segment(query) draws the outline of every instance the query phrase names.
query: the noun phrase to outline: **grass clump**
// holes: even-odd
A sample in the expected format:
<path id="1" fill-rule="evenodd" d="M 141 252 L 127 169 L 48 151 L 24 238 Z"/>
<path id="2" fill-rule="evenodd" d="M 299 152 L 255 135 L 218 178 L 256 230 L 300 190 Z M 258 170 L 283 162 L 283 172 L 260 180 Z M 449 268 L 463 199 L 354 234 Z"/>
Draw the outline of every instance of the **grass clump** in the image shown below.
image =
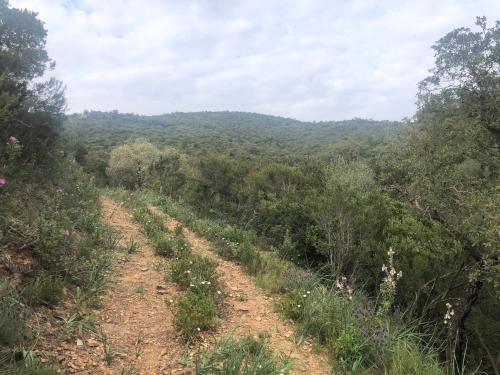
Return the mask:
<path id="1" fill-rule="evenodd" d="M 216 302 L 210 293 L 206 293 L 206 288 L 199 287 L 191 289 L 179 300 L 175 314 L 174 323 L 176 329 L 180 332 L 184 339 L 188 340 L 192 338 L 202 331 L 212 330 L 216 328 L 218 323 L 218 310 Z"/>
<path id="2" fill-rule="evenodd" d="M 41 275 L 33 282 L 25 286 L 21 293 L 22 298 L 28 305 L 33 306 L 43 304 L 50 306 L 54 306 L 61 301 L 64 295 L 64 283 L 62 279 L 53 276 Z"/>
<path id="3" fill-rule="evenodd" d="M 28 328 L 23 318 L 24 317 L 20 308 L 20 304 L 17 301 L 15 291 L 11 288 L 7 279 L 0 278 L 0 349 L 20 343 L 29 332 Z"/>
<path id="4" fill-rule="evenodd" d="M 30 361 L 30 363 L 24 364 L 19 366 L 10 373 L 8 374 L 19 375 L 55 375 L 59 373 L 53 368 L 39 363 L 34 361 Z"/>
<path id="5" fill-rule="evenodd" d="M 128 254 L 132 254 L 137 253 L 140 247 L 139 243 L 132 238 L 131 238 L 129 242 L 126 247 L 126 250 Z"/>
<path id="6" fill-rule="evenodd" d="M 179 259 L 172 263 L 171 268 L 171 272 L 170 274 L 173 281 L 183 288 L 187 288 L 192 285 L 196 285 L 202 283 L 210 283 L 209 286 L 216 282 L 216 274 L 217 262 L 206 257 L 198 255 L 192 255 L 192 256 Z"/>
<path id="7" fill-rule="evenodd" d="M 401 338 L 394 344 L 391 361 L 391 366 L 388 372 L 389 375 L 444 375 L 444 371 L 436 357 L 430 354 L 424 354 L 414 342 L 405 338 Z"/>
<path id="8" fill-rule="evenodd" d="M 182 235 L 180 235 L 175 237 L 174 241 L 174 245 L 175 253 L 178 258 L 186 258 L 190 257 L 192 252 L 192 248 L 190 242 Z"/>
<path id="9" fill-rule="evenodd" d="M 171 238 L 164 236 L 158 236 L 160 237 L 156 238 L 154 242 L 155 254 L 161 256 L 166 257 L 170 257 L 174 255 L 175 249 L 175 242 Z"/>
<path id="10" fill-rule="evenodd" d="M 220 342 L 214 350 L 203 354 L 197 359 L 196 368 L 196 375 L 218 374 L 223 375 L 278 375 L 290 373 L 291 363 L 290 359 L 285 356 L 273 353 L 266 340 L 262 335 L 257 338 L 248 336 L 243 338 L 237 339 L 229 337 Z"/>

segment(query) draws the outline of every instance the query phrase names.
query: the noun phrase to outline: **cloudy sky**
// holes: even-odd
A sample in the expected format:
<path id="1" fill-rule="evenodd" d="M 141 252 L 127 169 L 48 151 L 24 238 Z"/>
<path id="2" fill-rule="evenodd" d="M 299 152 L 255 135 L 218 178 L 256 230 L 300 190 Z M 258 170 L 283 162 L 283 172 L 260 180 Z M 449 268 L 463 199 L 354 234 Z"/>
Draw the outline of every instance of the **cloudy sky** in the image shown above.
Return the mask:
<path id="1" fill-rule="evenodd" d="M 66 82 L 69 112 L 77 112 L 87 109 L 156 114 L 178 111 L 221 110 L 250 111 L 284 116 L 305 120 L 336 120 L 358 117 L 378 119 L 399 119 L 413 114 L 417 84 L 433 65 L 432 43 L 455 27 L 473 25 L 476 15 L 486 15 L 491 22 L 500 18 L 500 0 L 494 0 L 149 0 L 11 0 L 12 5 L 36 10 L 48 29 L 48 51 L 58 65 L 51 74 Z"/>

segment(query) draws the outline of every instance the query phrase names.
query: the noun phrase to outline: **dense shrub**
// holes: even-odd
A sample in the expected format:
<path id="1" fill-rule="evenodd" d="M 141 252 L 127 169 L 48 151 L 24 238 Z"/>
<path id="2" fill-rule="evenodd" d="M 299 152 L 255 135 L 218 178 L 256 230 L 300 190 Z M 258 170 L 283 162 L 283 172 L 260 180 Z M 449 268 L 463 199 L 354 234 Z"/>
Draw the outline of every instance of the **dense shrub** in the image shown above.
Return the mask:
<path id="1" fill-rule="evenodd" d="M 201 331 L 214 330 L 218 323 L 218 312 L 216 303 L 212 297 L 201 288 L 196 289 L 190 289 L 178 302 L 175 313 L 174 322 L 175 327 L 186 340 L 190 339 L 196 335 Z"/>

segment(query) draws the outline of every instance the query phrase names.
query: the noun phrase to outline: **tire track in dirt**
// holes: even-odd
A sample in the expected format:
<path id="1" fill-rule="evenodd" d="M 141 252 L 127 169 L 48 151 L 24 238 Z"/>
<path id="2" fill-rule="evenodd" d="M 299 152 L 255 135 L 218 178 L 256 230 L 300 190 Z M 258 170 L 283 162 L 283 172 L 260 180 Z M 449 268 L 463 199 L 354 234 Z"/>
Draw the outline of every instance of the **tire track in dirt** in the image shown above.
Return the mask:
<path id="1" fill-rule="evenodd" d="M 165 282 L 162 274 L 155 269 L 155 262 L 159 261 L 144 235 L 140 231 L 140 225 L 133 222 L 130 213 L 111 199 L 102 197 L 102 217 L 106 223 L 119 232 L 125 242 L 132 239 L 141 244 L 139 251 L 130 255 L 130 259 L 121 268 L 117 279 L 110 287 L 103 301 L 103 308 L 99 310 L 100 320 L 99 325 L 109 341 L 111 350 L 114 355 L 110 366 L 101 365 L 98 371 L 94 369 L 92 373 L 112 374 L 130 373 L 141 374 L 190 374 L 191 372 L 177 362 L 182 359 L 186 349 L 180 342 L 173 325 L 173 314 L 164 302 L 165 295 L 176 295 L 176 286 Z"/>
<path id="2" fill-rule="evenodd" d="M 268 333 L 270 344 L 273 349 L 289 356 L 294 360 L 293 374 L 301 374 L 322 375 L 331 374 L 331 368 L 325 354 L 314 352 L 312 343 L 307 341 L 298 347 L 293 341 L 294 330 L 293 323 L 281 319 L 273 308 L 273 298 L 268 296 L 256 286 L 254 278 L 244 273 L 240 266 L 230 261 L 225 260 L 214 253 L 209 242 L 200 237 L 184 226 L 184 234 L 191 244 L 194 252 L 216 259 L 218 263 L 218 272 L 221 280 L 227 287 L 229 295 L 226 301 L 228 308 L 227 317 L 213 338 L 208 338 L 210 346 L 214 345 L 215 341 L 230 334 L 238 336 L 249 334 L 256 335 L 261 332 Z M 149 209 L 155 214 L 167 217 L 165 224 L 166 229 L 173 231 L 179 222 L 175 219 L 169 218 L 158 208 L 150 205 Z"/>

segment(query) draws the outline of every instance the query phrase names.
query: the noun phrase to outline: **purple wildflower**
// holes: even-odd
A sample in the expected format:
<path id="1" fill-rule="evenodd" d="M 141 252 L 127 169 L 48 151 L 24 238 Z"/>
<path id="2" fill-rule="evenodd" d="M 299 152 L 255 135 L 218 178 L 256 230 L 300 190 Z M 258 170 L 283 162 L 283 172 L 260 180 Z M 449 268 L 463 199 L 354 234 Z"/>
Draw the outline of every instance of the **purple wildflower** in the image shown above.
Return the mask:
<path id="1" fill-rule="evenodd" d="M 70 231 L 67 229 L 65 229 L 63 233 L 64 233 L 64 236 L 68 237 L 70 235 Z"/>
<path id="2" fill-rule="evenodd" d="M 56 192 L 61 193 L 65 192 L 64 191 L 64 189 L 65 188 L 60 187 L 56 188 Z"/>
<path id="3" fill-rule="evenodd" d="M 13 136 L 10 136 L 9 139 L 10 142 L 14 142 L 14 143 L 18 141 L 17 137 Z"/>
<path id="4" fill-rule="evenodd" d="M 3 178 L 0 178 L 0 185 L 6 185 L 7 184 L 7 180 Z"/>

